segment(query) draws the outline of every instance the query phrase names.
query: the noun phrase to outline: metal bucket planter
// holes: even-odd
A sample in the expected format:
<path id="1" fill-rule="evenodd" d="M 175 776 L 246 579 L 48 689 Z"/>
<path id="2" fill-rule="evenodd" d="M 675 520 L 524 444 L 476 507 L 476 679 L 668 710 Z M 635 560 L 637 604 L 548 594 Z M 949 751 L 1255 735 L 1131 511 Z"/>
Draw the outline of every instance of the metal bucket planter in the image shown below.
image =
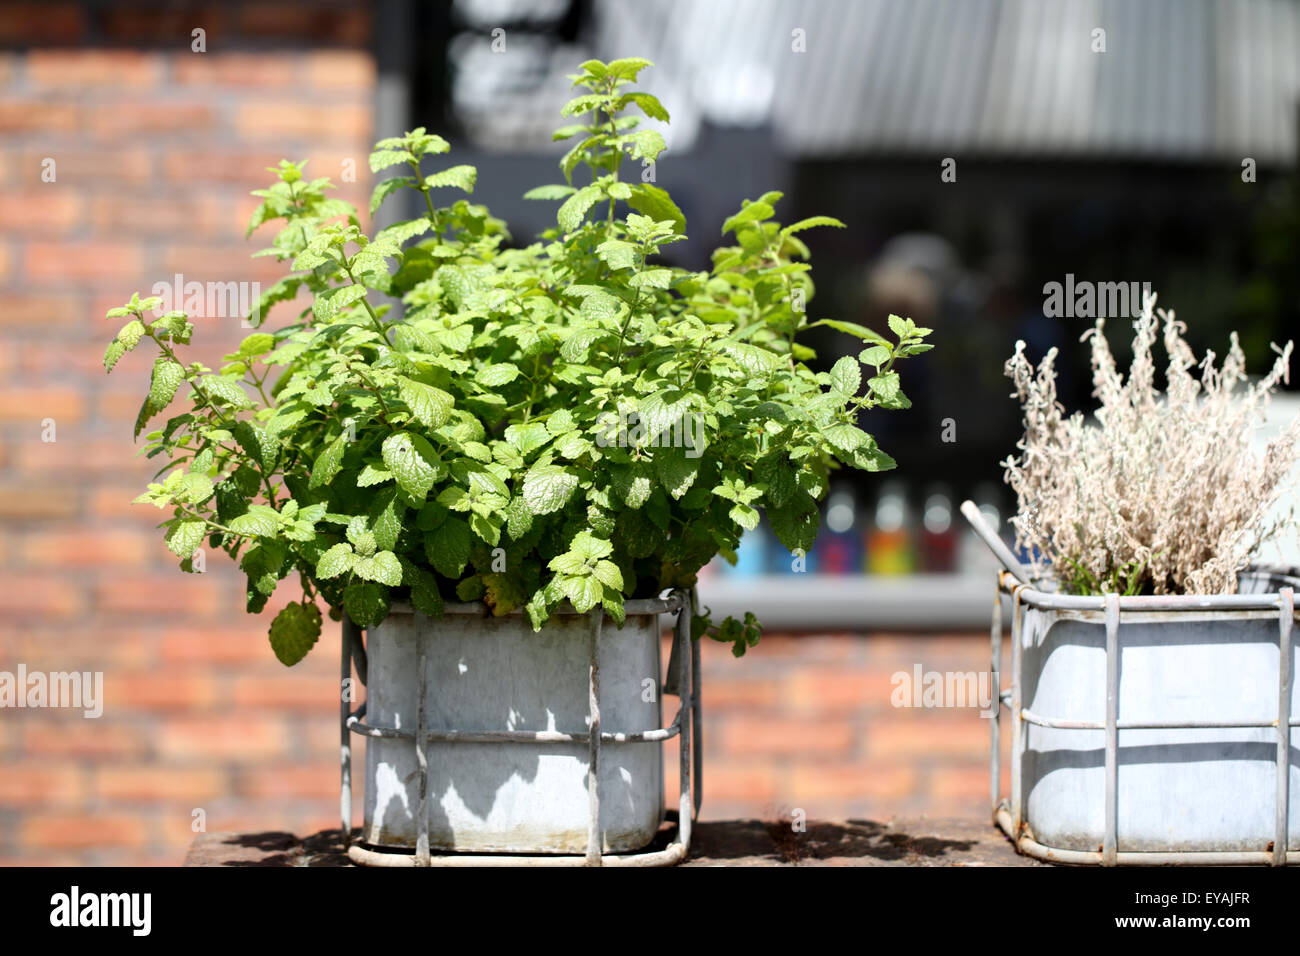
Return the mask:
<path id="1" fill-rule="evenodd" d="M 996 715 L 992 721 L 991 794 L 995 820 L 1023 853 L 1054 862 L 1104 864 L 1284 864 L 1300 862 L 1300 755 L 1290 742 L 1300 705 L 1295 684 L 1294 595 L 1300 579 L 1295 569 L 1258 569 L 1244 572 L 1236 596 L 1069 596 L 1051 590 L 1050 582 L 1034 581 L 968 502 L 962 510 L 1007 569 L 999 575 L 991 639 L 994 677 L 1001 673 L 1002 593 L 1011 596 L 1011 686 L 997 694 Z M 1010 795 L 999 794 L 1001 705 L 1009 706 L 1011 739 Z"/>
<path id="2" fill-rule="evenodd" d="M 344 621 L 342 676 L 347 680 L 354 662 L 367 689 L 365 702 L 353 713 L 342 703 L 342 816 L 345 839 L 351 838 L 351 733 L 367 736 L 364 823 L 360 841 L 348 848 L 353 862 L 379 866 L 482 865 L 666 865 L 685 858 L 700 797 L 698 651 L 689 637 L 690 593 L 675 590 L 666 599 L 628 601 L 626 624 L 620 630 L 601 613 L 559 613 L 537 634 L 521 613 L 491 618 L 481 604 L 448 604 L 444 618 L 435 621 L 400 605 L 362 641 L 358 628 Z M 666 816 L 664 802 L 662 742 L 681 737 L 681 789 L 674 836 L 664 849 L 638 853 L 655 839 Z M 660 682 L 660 614 L 678 612 L 668 678 Z M 663 727 L 660 700 L 664 692 L 679 697 L 678 715 Z"/>

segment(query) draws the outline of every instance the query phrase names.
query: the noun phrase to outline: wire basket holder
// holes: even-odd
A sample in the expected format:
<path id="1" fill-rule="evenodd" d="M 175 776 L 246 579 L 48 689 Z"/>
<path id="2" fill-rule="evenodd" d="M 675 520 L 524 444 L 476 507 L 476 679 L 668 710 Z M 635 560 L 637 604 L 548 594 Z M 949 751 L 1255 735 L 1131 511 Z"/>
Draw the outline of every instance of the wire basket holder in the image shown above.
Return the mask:
<path id="1" fill-rule="evenodd" d="M 991 669 L 995 679 L 1001 674 L 1003 625 L 1002 594 L 1011 596 L 1011 687 L 995 687 L 991 725 L 990 794 L 994 821 L 1022 853 L 1045 861 L 1109 866 L 1179 864 L 1202 865 L 1270 864 L 1280 866 L 1300 864 L 1300 853 L 1288 855 L 1289 774 L 1291 731 L 1300 722 L 1291 712 L 1292 683 L 1292 634 L 1295 612 L 1294 589 L 1285 585 L 1273 593 L 1218 595 L 1146 596 L 1078 596 L 1038 590 L 1027 568 L 1017 560 L 969 500 L 961 508 L 974 529 L 1005 566 L 998 574 L 991 630 Z M 1118 739 L 1120 730 L 1159 729 L 1227 729 L 1232 728 L 1276 728 L 1276 810 L 1274 836 L 1270 849 L 1222 851 L 1187 850 L 1125 851 L 1118 849 Z M 1124 612 L 1203 612 L 1209 610 L 1236 612 L 1271 612 L 1277 616 L 1279 628 L 1278 710 L 1276 720 L 1161 721 L 1119 719 L 1120 626 Z M 1024 820 L 1022 769 L 1029 725 L 1060 729 L 1105 731 L 1104 828 L 1101 850 L 1091 851 L 1055 848 L 1036 841 Z M 1105 720 L 1091 721 L 1040 715 L 1023 705 L 1023 656 L 1021 642 L 1025 607 L 1051 611 L 1092 611 L 1104 614 L 1106 682 Z M 1012 738 L 1009 799 L 1000 794 L 1000 723 L 1004 704 L 1010 712 Z M 1263 573 L 1280 572 L 1284 569 L 1258 568 Z"/>
<path id="2" fill-rule="evenodd" d="M 679 697 L 678 712 L 668 726 L 640 732 L 625 733 L 601 731 L 599 698 L 600 665 L 598 647 L 604 616 L 598 609 L 592 616 L 588 682 L 588 730 L 580 732 L 475 730 L 430 731 L 428 724 L 429 685 L 424 638 L 417 643 L 419 681 L 416 727 L 406 730 L 365 724 L 366 702 L 350 712 L 348 694 L 340 694 L 341 766 L 341 830 L 349 859 L 358 864 L 384 867 L 479 866 L 669 866 L 684 860 L 689 851 L 693 825 L 702 801 L 702 747 L 699 643 L 691 640 L 691 615 L 695 605 L 694 590 L 675 589 L 662 600 L 644 602 L 653 613 L 675 613 L 672 648 L 662 692 Z M 430 853 L 428 830 L 429 796 L 428 743 L 586 743 L 589 748 L 587 783 L 589 817 L 587 847 L 584 855 L 525 855 Z M 614 855 L 602 852 L 599 772 L 602 743 L 660 744 L 675 737 L 680 737 L 680 788 L 678 809 L 665 815 L 677 825 L 666 848 Z M 383 850 L 352 842 L 351 735 L 409 739 L 415 749 L 418 776 L 417 841 L 414 853 Z M 342 625 L 341 680 L 349 681 L 353 665 L 363 686 L 367 679 L 367 658 L 361 631 L 345 614 Z"/>

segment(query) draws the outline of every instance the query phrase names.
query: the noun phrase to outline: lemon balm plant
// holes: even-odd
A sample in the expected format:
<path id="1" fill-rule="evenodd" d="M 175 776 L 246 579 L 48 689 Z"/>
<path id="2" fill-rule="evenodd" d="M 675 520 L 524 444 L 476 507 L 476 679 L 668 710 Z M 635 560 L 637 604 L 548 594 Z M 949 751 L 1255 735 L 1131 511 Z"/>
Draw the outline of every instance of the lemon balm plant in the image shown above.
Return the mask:
<path id="1" fill-rule="evenodd" d="M 421 215 L 369 235 L 351 205 L 328 196 L 329 180 L 305 177 L 303 164 L 282 161 L 248 228 L 282 224 L 265 254 L 288 264 L 292 273 L 267 290 L 249 317 L 259 328 L 214 369 L 181 354 L 193 329 L 184 311 L 155 316 L 158 300 L 134 298 L 108 315 L 128 320 L 105 352 L 106 368 L 146 341 L 158 351 L 135 435 L 171 409 L 161 427 L 147 433 L 145 453 L 165 463 L 139 500 L 169 511 L 165 540 L 186 571 L 203 542 L 228 553 L 247 576 L 247 610 L 258 613 L 283 580 L 297 596 L 270 624 L 271 648 L 286 665 L 302 659 L 321 633 L 318 599 L 364 628 L 379 625 L 399 599 L 436 618 L 447 600 L 481 601 L 497 616 L 524 608 L 537 630 L 564 601 L 583 614 L 599 607 L 621 623 L 625 599 L 693 585 L 699 570 L 718 553 L 729 555 L 764 511 L 781 543 L 798 552 L 812 545 L 829 471 L 838 464 L 875 472 L 894 463 L 855 422 L 865 408 L 907 408 L 895 362 L 925 350 L 926 330 L 891 315 L 892 340 L 853 322 L 809 321 L 802 307 L 813 295 L 803 230 L 843 224 L 822 216 L 783 226 L 774 220 L 775 191 L 746 204 L 721 227 L 733 242 L 717 249 L 706 272 L 669 267 L 659 253 L 685 236 L 686 220 L 665 189 L 619 176 L 623 159 L 653 162 L 666 147 L 660 133 L 639 129 L 634 110 L 664 122 L 669 116 L 654 95 L 629 89 L 647 60 L 583 63 L 557 139 L 574 141 L 561 162 L 565 183 L 533 189 L 529 198 L 559 202 L 555 225 L 528 246 L 512 249 L 505 225 L 467 198 L 439 204 L 447 188 L 472 193 L 477 173 L 471 166 L 428 167 L 449 143 L 422 129 L 380 141 L 370 159 L 372 172 L 390 174 L 375 188 L 369 211 L 403 191 L 418 192 Z M 827 325 L 863 340 L 863 352 L 816 373 L 798 334 L 813 325 Z M 759 638 L 752 615 L 744 621 L 697 619 L 694 630 L 730 642 L 738 655 Z M 278 325 L 263 320 L 270 309 L 288 310 L 310 300 L 296 318 Z"/>

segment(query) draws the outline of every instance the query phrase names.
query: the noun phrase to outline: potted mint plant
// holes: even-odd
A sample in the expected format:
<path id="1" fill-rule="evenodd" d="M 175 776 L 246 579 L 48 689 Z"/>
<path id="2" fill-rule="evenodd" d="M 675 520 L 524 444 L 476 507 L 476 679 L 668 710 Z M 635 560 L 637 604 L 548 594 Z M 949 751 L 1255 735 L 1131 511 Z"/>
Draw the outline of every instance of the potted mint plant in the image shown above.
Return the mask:
<path id="1" fill-rule="evenodd" d="M 350 205 L 328 197 L 329 182 L 283 161 L 249 227 L 282 223 L 267 253 L 293 270 L 264 293 L 251 318 L 262 325 L 214 370 L 180 355 L 193 330 L 185 312 L 149 316 L 158 303 L 137 298 L 108 314 L 128 320 L 104 356 L 107 368 L 146 340 L 158 351 L 135 433 L 181 401 L 145 440 L 166 463 L 140 500 L 170 512 L 165 541 L 187 571 L 201 545 L 224 550 L 248 576 L 247 611 L 260 612 L 283 581 L 295 597 L 270 622 L 271 649 L 287 666 L 303 659 L 320 637 L 322 607 L 368 631 L 368 726 L 396 732 L 416 725 L 420 685 L 430 688 L 422 727 L 541 734 L 544 742 L 438 742 L 425 749 L 380 735 L 367 748 L 366 841 L 380 847 L 459 850 L 570 854 L 588 846 L 588 648 L 597 633 L 604 732 L 642 734 L 659 726 L 659 597 L 670 589 L 693 589 L 698 571 L 718 553 L 729 554 L 765 512 L 776 535 L 792 551 L 811 547 L 831 468 L 888 469 L 894 463 L 855 422 L 862 409 L 907 407 L 895 362 L 925 350 L 928 330 L 891 316 L 892 341 L 857 323 L 809 320 L 801 307 L 812 292 L 802 231 L 839 221 L 822 216 L 783 226 L 774 220 L 777 192 L 747 203 L 721 226 L 734 240 L 714 253 L 712 269 L 696 272 L 663 265 L 659 252 L 685 236 L 685 218 L 663 188 L 619 177 L 621 160 L 654 161 L 665 147 L 660 133 L 639 129 L 631 109 L 665 122 L 669 114 L 652 94 L 628 89 L 648 61 L 584 62 L 557 138 L 575 141 L 561 162 L 565 182 L 531 190 L 530 198 L 559 202 L 555 225 L 531 244 L 513 248 L 504 224 L 467 199 L 438 203 L 445 189 L 474 190 L 472 166 L 427 167 L 450 146 L 424 129 L 380 141 L 369 161 L 374 173 L 394 172 L 376 186 L 370 212 L 402 192 L 416 192 L 421 215 L 369 235 Z M 651 840 L 663 816 L 660 747 L 639 758 L 614 743 L 600 766 L 600 850 L 633 850 Z M 862 339 L 863 352 L 816 373 L 798 334 L 818 324 Z M 738 656 L 759 640 L 754 616 L 713 623 L 704 612 L 692 620 L 692 634 L 730 642 Z M 265 322 L 266 311 L 305 296 L 311 305 L 286 323 Z M 426 756 L 430 805 L 420 824 L 413 781 Z"/>

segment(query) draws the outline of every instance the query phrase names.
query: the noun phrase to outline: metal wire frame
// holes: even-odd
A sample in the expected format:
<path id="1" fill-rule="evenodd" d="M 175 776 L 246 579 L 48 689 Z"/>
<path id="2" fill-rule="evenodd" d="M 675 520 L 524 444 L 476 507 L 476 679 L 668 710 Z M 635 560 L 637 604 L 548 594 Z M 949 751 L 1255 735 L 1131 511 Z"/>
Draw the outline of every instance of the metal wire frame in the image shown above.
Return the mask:
<path id="1" fill-rule="evenodd" d="M 991 728 L 991 798 L 994 821 L 1023 854 L 1051 862 L 1104 865 L 1234 865 L 1252 863 L 1279 866 L 1300 864 L 1300 854 L 1288 854 L 1289 760 L 1291 729 L 1300 723 L 1290 712 L 1292 689 L 1292 633 L 1295 611 L 1293 588 L 1283 587 L 1277 593 L 1198 596 L 1072 596 L 1035 589 L 1013 569 L 999 572 L 991 632 L 991 665 L 995 676 L 1001 674 L 1002 594 L 1011 595 L 1012 687 L 996 690 Z M 1277 776 L 1275 831 L 1271 851 L 1125 851 L 1118 849 L 1117 828 L 1118 733 L 1128 729 L 1205 729 L 1277 728 Z M 1277 720 L 1163 721 L 1130 721 L 1118 719 L 1120 624 L 1124 612 L 1193 612 L 1211 610 L 1235 612 L 1234 616 L 1276 616 L 1279 623 L 1279 703 Z M 1029 724 L 1051 728 L 1105 730 L 1105 827 L 1101 851 L 1067 850 L 1041 844 L 1026 830 L 1022 802 L 1022 762 Z M 1021 639 L 1025 606 L 1046 610 L 1102 612 L 1106 630 L 1106 716 L 1102 722 L 1043 716 L 1023 706 Z M 1009 800 L 1000 796 L 1000 725 L 1002 705 L 1010 707 L 1012 741 Z"/>
<path id="2" fill-rule="evenodd" d="M 600 610 L 591 615 L 593 622 L 588 673 L 588 732 L 532 731 L 433 731 L 428 728 L 428 688 L 425 640 L 417 641 L 419 680 L 416 727 L 410 731 L 365 724 L 366 703 L 349 713 L 349 695 L 341 693 L 341 829 L 349 858 L 355 863 L 383 867 L 473 867 L 662 866 L 678 864 L 689 852 L 693 825 L 702 802 L 702 748 L 699 644 L 691 639 L 690 628 L 695 592 L 677 589 L 662 600 L 628 601 L 627 614 L 676 613 L 673 643 L 663 692 L 679 696 L 678 714 L 668 726 L 639 733 L 603 732 L 600 726 L 598 645 L 605 615 Z M 432 742 L 588 743 L 589 762 L 587 776 L 589 821 L 585 855 L 431 854 L 428 837 L 429 793 L 427 745 Z M 680 737 L 679 808 L 666 815 L 678 825 L 668 846 L 661 850 L 621 854 L 603 854 L 599 820 L 600 795 L 599 768 L 603 743 L 658 743 Z M 380 850 L 352 843 L 351 737 L 353 733 L 366 737 L 410 739 L 416 750 L 418 776 L 417 842 L 414 854 Z M 342 633 L 341 680 L 349 681 L 354 663 L 363 685 L 366 678 L 367 662 L 360 629 L 344 615 Z"/>

